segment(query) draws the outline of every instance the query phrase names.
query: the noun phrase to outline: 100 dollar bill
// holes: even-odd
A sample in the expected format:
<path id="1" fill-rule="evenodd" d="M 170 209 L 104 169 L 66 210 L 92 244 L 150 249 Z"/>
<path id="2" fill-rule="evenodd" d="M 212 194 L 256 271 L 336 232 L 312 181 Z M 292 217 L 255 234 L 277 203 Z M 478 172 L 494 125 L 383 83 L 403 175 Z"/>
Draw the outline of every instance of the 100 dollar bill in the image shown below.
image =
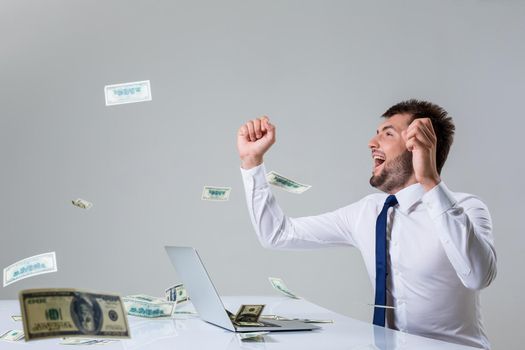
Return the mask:
<path id="1" fill-rule="evenodd" d="M 26 278 L 42 274 L 56 272 L 57 270 L 56 255 L 54 251 L 30 257 L 19 261 L 3 269 L 3 286 L 5 287 L 13 283 Z"/>
<path id="2" fill-rule="evenodd" d="M 130 334 L 126 314 L 122 300 L 119 295 L 94 293 L 72 289 L 34 289 L 20 291 L 19 300 L 23 318 L 24 332 L 26 341 L 45 338 L 62 337 L 78 337 L 129 338 Z"/>
<path id="3" fill-rule="evenodd" d="M 311 186 L 297 182 L 279 174 L 274 171 L 270 171 L 266 176 L 268 183 L 287 191 L 293 193 L 300 194 L 311 188 Z"/>

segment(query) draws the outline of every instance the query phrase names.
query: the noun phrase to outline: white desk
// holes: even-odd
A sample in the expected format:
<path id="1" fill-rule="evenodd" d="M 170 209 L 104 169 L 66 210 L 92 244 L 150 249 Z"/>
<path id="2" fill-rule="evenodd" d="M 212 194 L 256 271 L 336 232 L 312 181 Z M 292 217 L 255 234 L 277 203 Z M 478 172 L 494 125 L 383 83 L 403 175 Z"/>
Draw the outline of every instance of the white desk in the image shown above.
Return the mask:
<path id="1" fill-rule="evenodd" d="M 215 350 L 252 349 L 258 350 L 285 349 L 309 349 L 398 350 L 451 349 L 460 350 L 475 349 L 471 347 L 457 345 L 390 330 L 340 315 L 304 300 L 295 300 L 284 297 L 265 297 L 223 297 L 224 306 L 235 313 L 240 304 L 267 304 L 263 314 L 275 314 L 287 317 L 295 317 L 317 319 L 334 319 L 334 324 L 320 324 L 322 330 L 298 332 L 275 332 L 264 336 L 264 342 L 250 342 L 242 341 L 233 333 L 207 323 L 194 316 L 181 315 L 171 319 L 146 319 L 129 316 L 132 338 L 104 345 L 71 346 L 59 345 L 61 338 L 27 342 L 10 342 L 0 341 L 0 350 L 21 349 L 70 349 L 81 348 L 139 350 L 168 350 L 198 350 L 211 349 Z M 0 300 L 0 334 L 12 329 L 23 329 L 22 322 L 12 320 L 11 315 L 21 315 L 18 300 Z M 193 310 L 191 303 L 186 303 L 179 310 Z"/>

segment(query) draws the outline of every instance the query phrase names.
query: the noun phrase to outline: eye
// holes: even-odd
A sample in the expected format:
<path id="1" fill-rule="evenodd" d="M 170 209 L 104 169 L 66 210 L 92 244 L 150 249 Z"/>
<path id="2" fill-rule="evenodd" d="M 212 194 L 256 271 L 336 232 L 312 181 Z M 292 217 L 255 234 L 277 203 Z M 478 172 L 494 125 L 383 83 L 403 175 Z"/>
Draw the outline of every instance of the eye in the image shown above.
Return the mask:
<path id="1" fill-rule="evenodd" d="M 394 135 L 390 132 L 386 132 L 386 135 L 388 136 L 392 136 Z"/>

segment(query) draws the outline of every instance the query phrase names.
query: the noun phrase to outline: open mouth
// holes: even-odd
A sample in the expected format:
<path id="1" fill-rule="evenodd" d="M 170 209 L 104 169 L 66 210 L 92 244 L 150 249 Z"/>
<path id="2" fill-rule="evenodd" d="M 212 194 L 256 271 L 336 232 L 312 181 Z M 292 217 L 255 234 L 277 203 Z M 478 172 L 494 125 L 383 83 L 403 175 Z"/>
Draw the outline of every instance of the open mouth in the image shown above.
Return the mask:
<path id="1" fill-rule="evenodd" d="M 376 169 L 383 165 L 383 164 L 386 160 L 385 156 L 383 155 L 378 152 L 373 152 L 372 156 L 374 161 L 374 169 Z"/>
<path id="2" fill-rule="evenodd" d="M 377 168 L 382 165 L 385 161 L 384 159 L 374 159 L 374 167 Z"/>

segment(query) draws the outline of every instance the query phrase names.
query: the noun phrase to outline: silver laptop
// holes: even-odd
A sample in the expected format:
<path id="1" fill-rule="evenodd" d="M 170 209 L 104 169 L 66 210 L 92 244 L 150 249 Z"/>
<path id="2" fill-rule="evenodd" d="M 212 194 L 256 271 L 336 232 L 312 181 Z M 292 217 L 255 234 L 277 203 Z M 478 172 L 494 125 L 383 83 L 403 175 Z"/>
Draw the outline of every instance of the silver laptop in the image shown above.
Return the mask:
<path id="1" fill-rule="evenodd" d="M 294 331 L 319 329 L 320 327 L 310 324 L 293 320 L 294 321 L 271 320 L 268 322 L 261 320 L 258 321 L 264 326 L 250 327 L 241 327 L 234 324 L 231 320 L 196 250 L 190 247 L 180 247 L 166 246 L 165 248 L 169 257 L 184 285 L 196 310 L 202 319 L 207 322 L 228 330 L 235 332 L 272 331 Z"/>

